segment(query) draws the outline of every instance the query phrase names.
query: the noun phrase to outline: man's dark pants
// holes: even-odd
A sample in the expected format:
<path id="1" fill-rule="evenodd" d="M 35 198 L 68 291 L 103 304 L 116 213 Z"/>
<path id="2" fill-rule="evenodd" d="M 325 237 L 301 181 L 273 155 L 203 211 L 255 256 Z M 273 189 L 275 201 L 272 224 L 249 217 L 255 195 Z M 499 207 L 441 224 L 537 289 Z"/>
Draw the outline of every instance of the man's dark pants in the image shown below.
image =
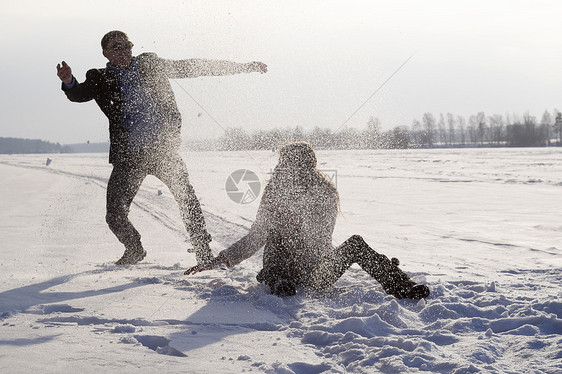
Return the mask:
<path id="1" fill-rule="evenodd" d="M 206 230 L 203 214 L 194 190 L 189 181 L 189 175 L 185 164 L 178 153 L 174 152 L 166 152 L 139 154 L 129 157 L 125 161 L 115 162 L 108 182 L 107 193 L 106 220 L 111 230 L 127 249 L 137 250 L 142 249 L 141 237 L 128 218 L 130 207 L 133 200 L 146 176 L 153 175 L 162 181 L 169 189 L 179 206 L 182 218 L 193 245 L 206 245 L 211 239 Z"/>

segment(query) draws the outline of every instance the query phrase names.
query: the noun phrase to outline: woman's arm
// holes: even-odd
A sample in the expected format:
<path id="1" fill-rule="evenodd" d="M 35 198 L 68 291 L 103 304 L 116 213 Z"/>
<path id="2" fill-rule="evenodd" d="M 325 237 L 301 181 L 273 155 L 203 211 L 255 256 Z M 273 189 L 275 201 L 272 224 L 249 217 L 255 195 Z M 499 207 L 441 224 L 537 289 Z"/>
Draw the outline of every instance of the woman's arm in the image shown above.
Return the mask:
<path id="1" fill-rule="evenodd" d="M 222 251 L 207 265 L 192 267 L 183 274 L 188 275 L 194 274 L 199 272 L 216 268 L 223 264 L 229 267 L 237 265 L 257 252 L 260 248 L 264 246 L 267 239 L 268 231 L 268 222 L 267 203 L 262 199 L 255 221 L 246 235 L 226 249 Z"/>

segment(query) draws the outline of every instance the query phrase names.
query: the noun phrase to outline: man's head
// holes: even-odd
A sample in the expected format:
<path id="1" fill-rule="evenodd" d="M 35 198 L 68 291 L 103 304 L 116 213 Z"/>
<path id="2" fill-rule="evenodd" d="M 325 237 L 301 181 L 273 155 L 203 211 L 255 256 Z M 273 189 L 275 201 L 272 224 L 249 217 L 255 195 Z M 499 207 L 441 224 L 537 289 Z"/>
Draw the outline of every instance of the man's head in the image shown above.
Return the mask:
<path id="1" fill-rule="evenodd" d="M 104 35 L 101 41 L 102 51 L 103 55 L 108 59 L 110 65 L 121 68 L 127 68 L 130 66 L 132 59 L 132 49 L 133 45 L 126 33 L 117 30 L 113 30 Z"/>

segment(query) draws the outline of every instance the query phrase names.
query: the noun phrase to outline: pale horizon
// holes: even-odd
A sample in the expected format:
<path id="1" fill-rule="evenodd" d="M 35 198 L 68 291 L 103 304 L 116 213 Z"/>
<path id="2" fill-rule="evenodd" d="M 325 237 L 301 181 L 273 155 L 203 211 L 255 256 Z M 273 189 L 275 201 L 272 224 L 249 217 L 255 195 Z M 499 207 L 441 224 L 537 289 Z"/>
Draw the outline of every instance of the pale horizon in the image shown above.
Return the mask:
<path id="1" fill-rule="evenodd" d="M 482 2 L 412 1 L 390 2 L 379 1 L 323 2 L 272 1 L 216 2 L 171 1 L 164 3 L 137 1 L 83 3 L 79 2 L 32 1 L 18 2 L 10 0 L 4 3 L 0 19 L 4 31 L 0 37 L 0 46 L 6 59 L 0 72 L 4 84 L 1 93 L 3 105 L 0 136 L 37 139 L 64 144 L 108 141 L 108 121 L 94 102 L 79 104 L 69 102 L 61 91 L 55 67 L 62 59 L 69 63 L 77 80 L 83 81 L 87 70 L 106 66 L 99 42 L 104 33 L 118 28 L 128 33 L 136 45 L 132 53 L 154 52 L 162 57 L 175 59 L 192 58 L 224 59 L 241 62 L 262 61 L 268 65 L 269 73 L 176 80 L 172 84 L 183 119 L 183 139 L 218 138 L 226 128 L 240 127 L 248 131 L 299 126 L 308 131 L 317 126 L 337 131 L 343 124 L 362 130 L 371 116 L 379 118 L 383 130 L 407 126 L 427 112 L 435 115 L 451 113 L 465 117 L 483 112 L 487 115 L 530 114 L 540 119 L 545 110 L 551 113 L 560 106 L 558 98 L 562 97 L 562 74 L 558 65 L 562 54 L 562 24 L 556 20 L 562 5 L 557 1 Z"/>

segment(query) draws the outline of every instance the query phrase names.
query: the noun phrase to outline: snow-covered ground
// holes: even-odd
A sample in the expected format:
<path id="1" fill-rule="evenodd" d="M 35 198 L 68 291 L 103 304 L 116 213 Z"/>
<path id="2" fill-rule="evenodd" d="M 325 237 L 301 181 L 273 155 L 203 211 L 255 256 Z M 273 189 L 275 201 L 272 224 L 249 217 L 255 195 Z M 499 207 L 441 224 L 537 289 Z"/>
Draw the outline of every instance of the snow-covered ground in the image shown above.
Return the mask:
<path id="1" fill-rule="evenodd" d="M 212 271 L 186 277 L 182 270 L 196 264 L 176 206 L 168 190 L 156 178 L 148 177 L 132 207 L 131 218 L 143 236 L 148 255 L 142 263 L 128 267 L 113 266 L 124 250 L 105 225 L 105 187 L 111 168 L 104 155 L 2 155 L 0 159 L 0 373 L 149 372 L 237 373 L 242 372 L 291 373 L 356 373 L 393 372 L 470 373 L 561 373 L 562 365 L 562 148 L 376 151 L 318 151 L 320 167 L 336 179 L 341 198 L 341 212 L 333 239 L 337 245 L 353 234 L 361 234 L 377 251 L 400 259 L 402 268 L 418 281 L 428 283 L 433 293 L 424 301 L 397 300 L 383 292 L 381 287 L 359 268 L 354 266 L 328 293 L 275 298 L 254 279 L 260 268 L 260 253 L 233 269 Z M 233 202 L 225 191 L 225 181 L 237 169 L 252 169 L 264 183 L 277 158 L 273 152 L 204 153 L 182 152 L 214 239 L 212 246 L 215 254 L 246 233 L 257 211 L 258 201 L 243 205 Z"/>

